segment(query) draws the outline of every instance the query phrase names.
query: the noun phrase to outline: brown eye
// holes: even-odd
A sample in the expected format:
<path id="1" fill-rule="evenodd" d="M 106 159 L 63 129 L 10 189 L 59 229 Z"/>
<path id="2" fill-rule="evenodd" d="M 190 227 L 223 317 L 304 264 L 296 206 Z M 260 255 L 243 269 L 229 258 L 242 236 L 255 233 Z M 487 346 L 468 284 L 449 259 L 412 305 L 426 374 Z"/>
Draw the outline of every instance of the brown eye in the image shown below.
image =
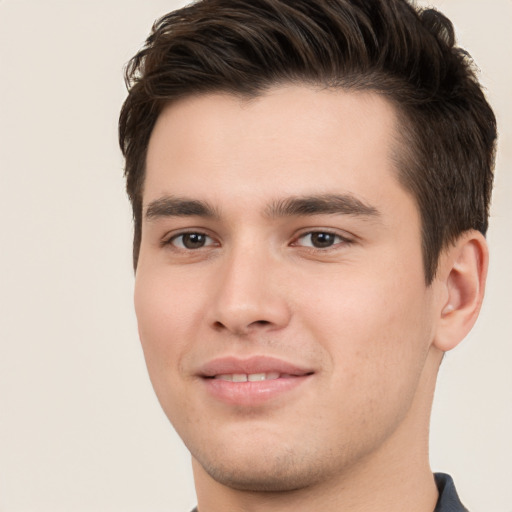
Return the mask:
<path id="1" fill-rule="evenodd" d="M 343 242 L 344 240 L 341 236 L 328 232 L 323 232 L 320 231 L 308 233 L 300 237 L 297 244 L 306 247 L 310 247 L 318 249 L 324 249 L 329 248 L 336 244 Z"/>
<path id="2" fill-rule="evenodd" d="M 213 244 L 213 240 L 208 236 L 202 233 L 191 232 L 189 233 L 184 233 L 176 236 L 171 239 L 170 243 L 175 246 L 182 249 L 193 250 L 202 248 Z"/>

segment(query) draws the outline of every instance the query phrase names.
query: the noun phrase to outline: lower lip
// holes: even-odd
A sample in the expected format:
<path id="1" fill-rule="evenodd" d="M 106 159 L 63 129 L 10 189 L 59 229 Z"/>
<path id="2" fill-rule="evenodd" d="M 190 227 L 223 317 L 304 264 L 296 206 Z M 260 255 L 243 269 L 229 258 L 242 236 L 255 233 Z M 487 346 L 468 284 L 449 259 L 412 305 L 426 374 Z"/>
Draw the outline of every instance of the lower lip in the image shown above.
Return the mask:
<path id="1" fill-rule="evenodd" d="M 312 375 L 301 375 L 303 376 L 283 377 L 276 379 L 251 382 L 233 382 L 220 379 L 204 378 L 203 380 L 210 395 L 219 400 L 230 405 L 245 406 L 250 407 L 260 405 L 277 398 L 299 387 L 309 379 Z"/>

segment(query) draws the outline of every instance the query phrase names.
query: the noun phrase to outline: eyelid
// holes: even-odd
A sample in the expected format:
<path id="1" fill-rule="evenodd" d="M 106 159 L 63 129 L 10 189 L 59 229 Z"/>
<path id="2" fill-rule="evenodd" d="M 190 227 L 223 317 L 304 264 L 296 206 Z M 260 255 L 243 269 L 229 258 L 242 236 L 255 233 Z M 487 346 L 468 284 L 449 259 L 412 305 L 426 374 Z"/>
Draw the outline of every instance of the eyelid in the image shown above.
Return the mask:
<path id="1" fill-rule="evenodd" d="M 197 229 L 191 228 L 187 228 L 175 232 L 167 233 L 162 239 L 160 243 L 163 246 L 170 246 L 175 249 L 180 250 L 187 251 L 191 251 L 194 249 L 189 249 L 185 247 L 181 247 L 174 244 L 173 242 L 177 239 L 186 235 L 196 234 L 201 235 L 211 240 L 212 243 L 208 243 L 204 246 L 196 250 L 209 247 L 216 245 L 219 245 L 214 236 L 213 236 L 204 229 L 199 228 Z"/>
<path id="2" fill-rule="evenodd" d="M 357 237 L 345 232 L 341 233 L 335 229 L 329 228 L 309 228 L 294 235 L 290 244 L 292 246 L 297 246 L 312 250 L 325 252 L 337 248 L 341 245 L 346 245 L 353 244 Z M 170 246 L 178 250 L 188 251 L 197 250 L 214 246 L 219 246 L 220 244 L 216 237 L 209 232 L 209 230 L 202 228 L 186 228 L 174 231 L 166 234 L 161 240 L 160 246 Z M 311 246 L 303 245 L 298 242 L 302 239 L 312 234 L 328 234 L 338 238 L 339 240 L 334 242 L 333 245 L 323 248 Z M 189 249 L 185 247 L 180 247 L 172 242 L 187 234 L 196 234 L 204 236 L 210 241 L 198 249 Z"/>
<path id="3" fill-rule="evenodd" d="M 333 229 L 325 228 L 311 228 L 306 231 L 302 231 L 293 238 L 291 245 L 293 246 L 297 246 L 316 251 L 320 251 L 324 252 L 335 249 L 339 248 L 340 245 L 348 245 L 353 244 L 355 240 L 355 236 L 350 236 L 345 233 L 341 233 Z M 302 239 L 308 236 L 315 234 L 328 234 L 338 238 L 340 241 L 335 242 L 330 246 L 324 248 L 302 245 L 297 242 Z"/>

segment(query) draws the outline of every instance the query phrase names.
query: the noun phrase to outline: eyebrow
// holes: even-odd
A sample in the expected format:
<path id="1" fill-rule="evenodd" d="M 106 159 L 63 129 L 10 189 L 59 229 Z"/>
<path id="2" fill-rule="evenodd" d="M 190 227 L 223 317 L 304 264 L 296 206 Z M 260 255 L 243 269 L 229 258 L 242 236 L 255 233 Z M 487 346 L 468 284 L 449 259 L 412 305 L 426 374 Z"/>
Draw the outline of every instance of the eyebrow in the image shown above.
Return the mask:
<path id="1" fill-rule="evenodd" d="M 379 210 L 373 206 L 364 202 L 350 194 L 325 194 L 320 195 L 293 197 L 273 202 L 266 210 L 266 214 L 271 217 L 308 216 L 326 214 L 340 214 L 376 218 L 380 216 Z"/>
<path id="2" fill-rule="evenodd" d="M 177 197 L 171 196 L 165 196 L 149 203 L 146 209 L 145 216 L 146 220 L 155 220 L 164 217 L 181 217 L 196 216 L 210 218 L 218 218 L 219 216 L 215 209 L 206 202 L 202 201 Z"/>
<path id="3" fill-rule="evenodd" d="M 319 195 L 291 197 L 273 201 L 265 210 L 265 215 L 272 218 L 300 216 L 311 216 L 325 214 L 340 214 L 374 218 L 379 217 L 380 213 L 376 208 L 349 194 L 324 194 Z M 221 216 L 216 209 L 205 201 L 171 196 L 164 196 L 149 203 L 146 209 L 145 218 L 150 221 L 165 217 L 183 217 L 196 216 L 217 219 Z"/>

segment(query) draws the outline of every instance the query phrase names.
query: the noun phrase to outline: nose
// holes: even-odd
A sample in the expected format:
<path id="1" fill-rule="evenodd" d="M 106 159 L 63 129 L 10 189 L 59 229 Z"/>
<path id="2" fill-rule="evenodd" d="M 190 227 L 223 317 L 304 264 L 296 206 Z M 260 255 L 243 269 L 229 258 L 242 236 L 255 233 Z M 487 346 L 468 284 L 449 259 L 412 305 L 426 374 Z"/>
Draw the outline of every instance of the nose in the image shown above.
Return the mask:
<path id="1" fill-rule="evenodd" d="M 233 251 L 222 263 L 216 278 L 216 290 L 211 299 L 211 314 L 210 323 L 214 329 L 226 331 L 241 336 L 257 331 L 271 331 L 281 329 L 289 323 L 291 315 L 286 293 L 286 288 L 283 284 L 284 278 L 282 264 L 263 250 L 256 250 L 252 248 L 241 248 Z"/>

